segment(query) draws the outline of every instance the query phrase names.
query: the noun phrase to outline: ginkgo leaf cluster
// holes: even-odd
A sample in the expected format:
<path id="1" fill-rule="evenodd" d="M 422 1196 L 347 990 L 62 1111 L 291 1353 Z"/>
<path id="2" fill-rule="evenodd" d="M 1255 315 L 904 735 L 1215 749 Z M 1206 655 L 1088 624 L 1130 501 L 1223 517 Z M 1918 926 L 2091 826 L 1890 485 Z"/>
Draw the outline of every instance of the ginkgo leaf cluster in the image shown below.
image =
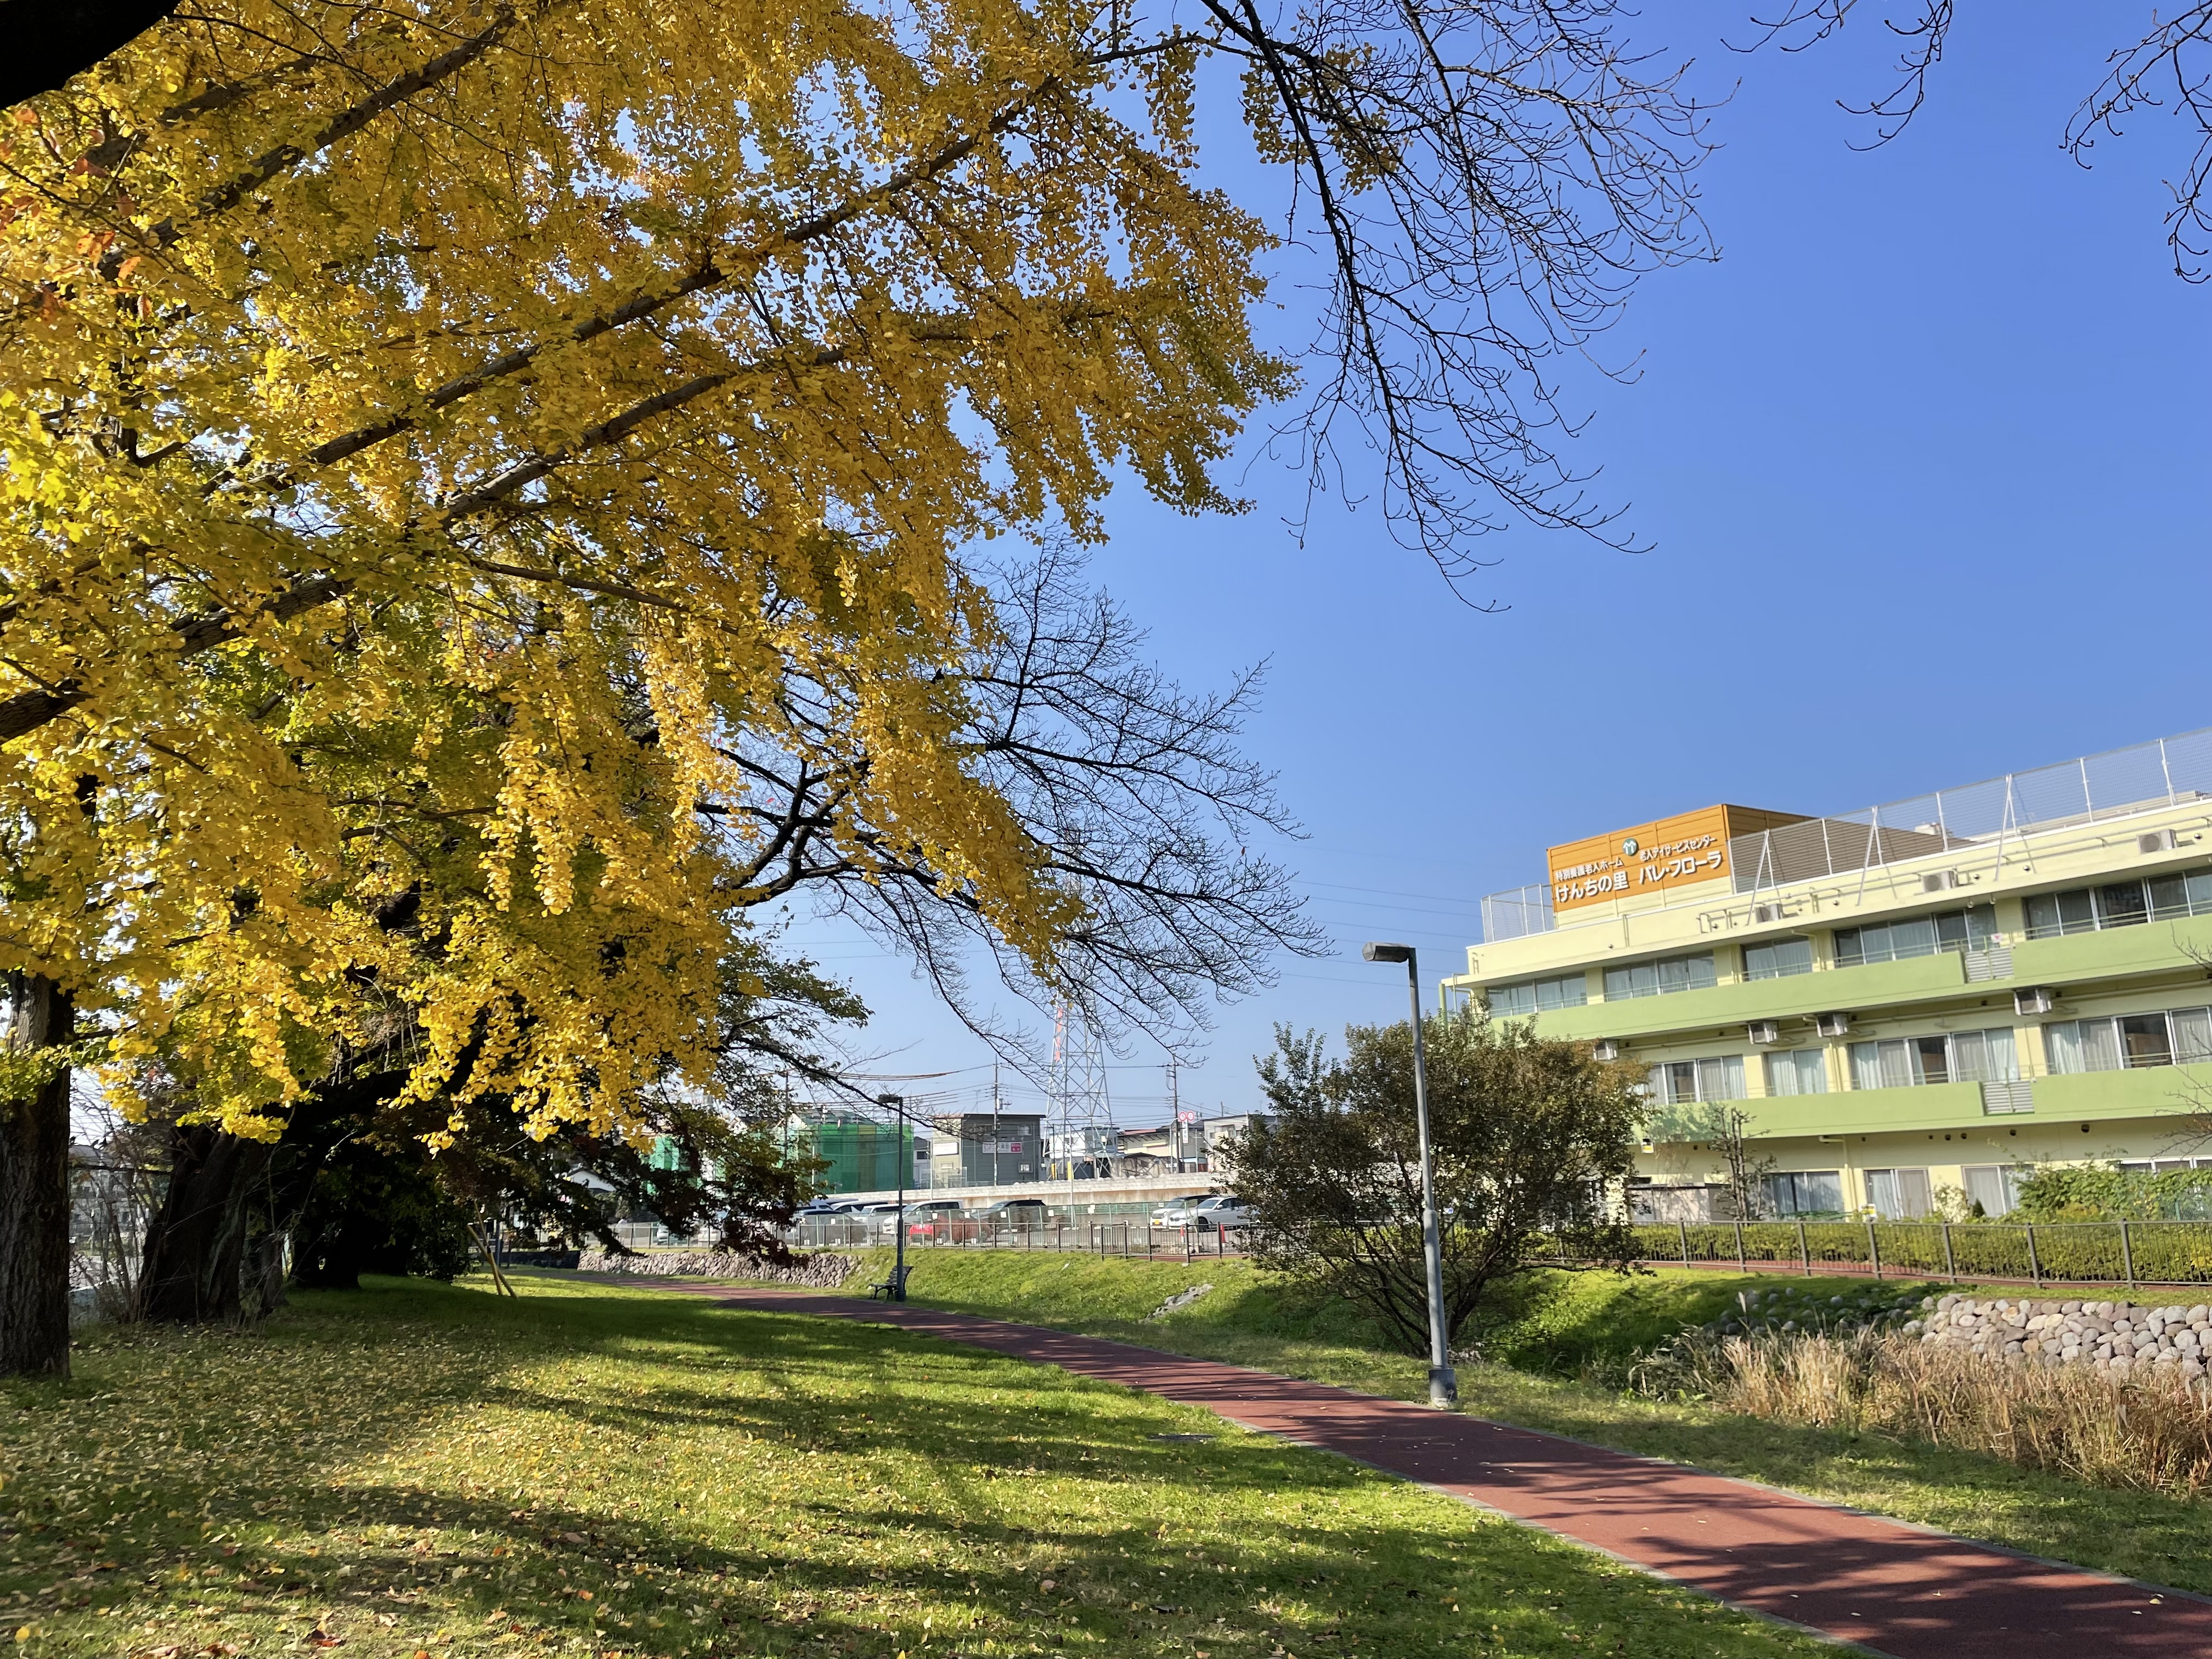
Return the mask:
<path id="1" fill-rule="evenodd" d="M 532 1125 L 618 1126 L 640 1087 L 668 1072 L 703 1084 L 716 1053 L 715 975 L 787 872 L 777 778 L 747 761 L 764 745 L 803 763 L 811 836 L 927 866 L 1042 976 L 1085 908 L 968 746 L 962 670 L 999 637 L 993 591 L 963 550 L 1057 526 L 1088 537 L 1117 468 L 1188 511 L 1230 507 L 1207 475 L 1251 409 L 1289 384 L 1248 327 L 1264 229 L 1191 176 L 1189 54 L 1119 64 L 1082 13 L 985 0 L 884 8 L 823 1 L 221 1 L 153 30 L 65 90 L 10 111 L 0 139 L 0 928 L 9 960 L 113 1011 L 119 1066 L 159 1055 L 230 1128 L 262 1134 L 341 1048 L 406 1031 L 412 1091 L 508 1097 Z M 793 685 L 830 689 L 837 724 L 793 718 Z"/>

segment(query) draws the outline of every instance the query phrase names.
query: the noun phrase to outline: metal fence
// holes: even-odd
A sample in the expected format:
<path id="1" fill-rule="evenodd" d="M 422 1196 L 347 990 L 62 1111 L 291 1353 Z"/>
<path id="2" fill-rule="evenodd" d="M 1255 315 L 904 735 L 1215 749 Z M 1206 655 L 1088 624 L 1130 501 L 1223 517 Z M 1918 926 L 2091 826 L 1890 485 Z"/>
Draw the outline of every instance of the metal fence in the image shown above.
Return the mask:
<path id="1" fill-rule="evenodd" d="M 1970 847 L 2000 854 L 2012 838 L 2071 824 L 2094 823 L 2212 797 L 2212 728 L 2203 729 L 1732 839 L 1729 855 L 1735 891 L 1747 894 L 1780 884 L 1849 872 Z M 1510 889 L 1481 901 L 1486 943 L 1550 930 L 1555 925 L 1549 887 Z"/>
<path id="2" fill-rule="evenodd" d="M 1484 941 L 1492 943 L 1553 930 L 1557 925 L 1550 886 L 1539 884 L 1508 890 L 1483 897 L 1480 903 Z"/>
<path id="3" fill-rule="evenodd" d="M 1133 1258 L 1193 1260 L 1201 1256 L 1245 1255 L 1249 1246 L 1249 1230 L 1164 1226 L 1142 1219 L 1041 1218 L 1034 1222 L 980 1218 L 909 1219 L 907 1249 L 987 1249 L 1072 1252 Z M 896 1233 L 888 1218 L 805 1217 L 784 1235 L 792 1249 L 843 1249 L 889 1247 L 896 1243 Z"/>
<path id="4" fill-rule="evenodd" d="M 2147 1285 L 2212 1285 L 2212 1227 L 2192 1222 L 2027 1223 L 1776 1222 L 1644 1224 L 1632 1229 L 1638 1256 L 1647 1265 L 1698 1266 L 1905 1278 L 2058 1284 Z"/>

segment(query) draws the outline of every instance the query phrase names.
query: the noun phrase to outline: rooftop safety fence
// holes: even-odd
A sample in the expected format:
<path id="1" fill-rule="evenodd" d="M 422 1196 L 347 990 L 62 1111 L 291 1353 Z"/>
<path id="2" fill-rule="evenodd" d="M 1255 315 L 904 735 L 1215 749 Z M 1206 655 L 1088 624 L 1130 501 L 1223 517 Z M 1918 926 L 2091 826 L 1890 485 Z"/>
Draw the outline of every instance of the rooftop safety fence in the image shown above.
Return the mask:
<path id="1" fill-rule="evenodd" d="M 2197 800 L 2212 800 L 2212 726 L 2025 771 L 1731 838 L 1729 849 L 1733 890 L 1742 895 L 1805 880 L 1863 872 L 1887 864 L 1973 848 L 2001 857 L 2008 841 L 2053 830 L 2100 823 Z M 1552 930 L 1557 925 L 1548 886 L 1525 886 L 1491 896 L 1481 901 L 1485 942 L 1492 943 Z"/>

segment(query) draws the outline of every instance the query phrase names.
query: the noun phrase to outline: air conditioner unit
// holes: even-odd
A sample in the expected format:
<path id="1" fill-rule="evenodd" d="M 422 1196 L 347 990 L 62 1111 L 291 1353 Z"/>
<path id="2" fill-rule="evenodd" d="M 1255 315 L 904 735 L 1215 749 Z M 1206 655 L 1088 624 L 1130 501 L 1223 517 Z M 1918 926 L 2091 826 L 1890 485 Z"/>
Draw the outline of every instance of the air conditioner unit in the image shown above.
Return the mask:
<path id="1" fill-rule="evenodd" d="M 1778 1024 L 1772 1021 L 1754 1021 L 1747 1026 L 1747 1041 L 1754 1045 L 1770 1045 L 1778 1042 L 1780 1034 Z"/>
<path id="2" fill-rule="evenodd" d="M 2178 847 L 2178 839 L 2174 830 L 2167 829 L 2142 835 L 2138 838 L 2139 853 L 2148 854 L 2173 850 Z"/>
<path id="3" fill-rule="evenodd" d="M 1770 923 L 1782 919 L 1783 915 L 1782 907 L 1778 904 L 1759 904 L 1753 906 L 1752 919 L 1754 924 Z"/>
<path id="4" fill-rule="evenodd" d="M 1618 1060 L 1621 1056 L 1621 1044 L 1616 1040 L 1606 1038 L 1596 1040 L 1593 1045 L 1593 1057 L 1601 1062 L 1611 1062 Z"/>
<path id="5" fill-rule="evenodd" d="M 2050 1013 L 2055 1007 L 2058 994 L 2055 988 L 2047 987 L 2035 987 L 2016 990 L 2014 994 L 2015 1013 L 2021 1015 L 2039 1015 Z"/>
<path id="6" fill-rule="evenodd" d="M 1954 870 L 1926 873 L 1922 876 L 1923 892 L 1930 893 L 1941 892 L 1954 890 L 1961 884 L 1960 877 Z"/>
<path id="7" fill-rule="evenodd" d="M 1849 1031 L 1850 1017 L 1848 1012 L 1835 1012 L 1817 1015 L 1815 1020 L 1816 1032 L 1822 1037 L 1831 1038 L 1844 1036 Z"/>

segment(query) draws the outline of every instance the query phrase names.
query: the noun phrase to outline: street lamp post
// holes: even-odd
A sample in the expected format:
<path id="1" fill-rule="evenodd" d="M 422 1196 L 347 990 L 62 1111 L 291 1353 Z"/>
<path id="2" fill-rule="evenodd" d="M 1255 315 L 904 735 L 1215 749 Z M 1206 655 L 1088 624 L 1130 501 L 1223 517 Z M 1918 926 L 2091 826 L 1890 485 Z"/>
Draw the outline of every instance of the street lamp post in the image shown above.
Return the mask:
<path id="1" fill-rule="evenodd" d="M 902 1303 L 906 1298 L 904 1255 L 906 1229 L 904 1215 L 904 1194 L 910 1154 L 906 1139 L 902 1095 L 885 1094 L 878 1097 L 878 1103 L 895 1109 L 895 1162 L 897 1181 L 896 1202 L 894 1218 L 895 1247 L 895 1267 L 888 1297 Z"/>
<path id="2" fill-rule="evenodd" d="M 1448 1347 L 1443 1298 L 1440 1226 L 1434 1188 L 1433 1163 L 1426 1096 L 1420 986 L 1415 948 L 1404 944 L 1368 943 L 1362 952 L 1368 963 L 1405 963 L 1407 967 L 1411 1009 L 1415 1101 L 1423 1202 L 1423 1227 L 1431 1348 L 1429 1386 L 1431 1406 L 1449 1408 L 1456 1400 L 1456 1381 Z"/>

